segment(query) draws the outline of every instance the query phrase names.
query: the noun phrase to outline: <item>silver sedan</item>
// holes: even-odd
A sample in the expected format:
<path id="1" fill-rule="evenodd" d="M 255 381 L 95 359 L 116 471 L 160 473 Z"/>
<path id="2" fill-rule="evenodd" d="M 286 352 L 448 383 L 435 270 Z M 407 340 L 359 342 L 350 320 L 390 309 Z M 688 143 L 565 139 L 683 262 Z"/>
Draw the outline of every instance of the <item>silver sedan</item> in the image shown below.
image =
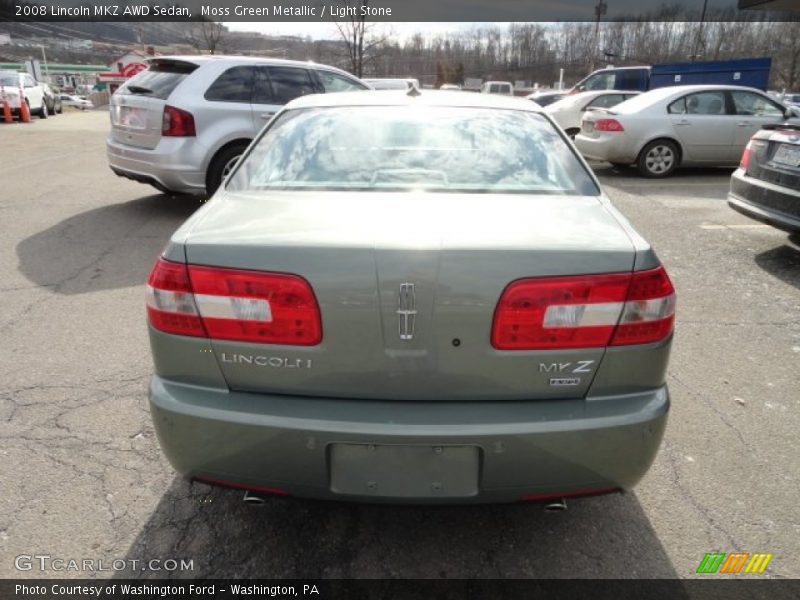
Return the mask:
<path id="1" fill-rule="evenodd" d="M 744 148 L 751 136 L 765 124 L 780 121 L 793 115 L 793 110 L 782 105 L 757 89 L 734 86 L 695 85 L 661 88 L 645 93 L 609 109 L 595 109 L 585 112 L 580 132 L 575 139 L 576 146 L 586 158 L 610 162 L 618 166 L 636 165 L 641 174 L 647 177 L 666 177 L 680 166 L 736 166 Z"/>

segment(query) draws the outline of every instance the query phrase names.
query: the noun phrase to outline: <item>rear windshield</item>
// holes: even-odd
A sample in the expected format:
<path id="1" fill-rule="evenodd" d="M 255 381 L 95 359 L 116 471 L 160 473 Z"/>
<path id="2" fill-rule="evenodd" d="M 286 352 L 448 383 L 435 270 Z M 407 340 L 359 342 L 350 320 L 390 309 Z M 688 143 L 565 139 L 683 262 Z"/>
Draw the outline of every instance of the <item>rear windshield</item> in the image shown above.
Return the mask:
<path id="1" fill-rule="evenodd" d="M 196 69 L 197 65 L 186 62 L 153 63 L 148 69 L 137 74 L 129 80 L 117 90 L 116 94 L 129 94 L 140 95 L 165 100 L 176 87 L 192 72 Z"/>
<path id="2" fill-rule="evenodd" d="M 434 191 L 539 193 L 579 195 L 597 195 L 599 191 L 584 167 L 547 119 L 538 114 L 525 111 L 478 108 L 369 106 L 365 107 L 338 107 L 291 110 L 283 113 L 262 136 L 229 182 L 227 188 L 238 191 L 272 189 L 323 189 L 328 190 L 423 189 Z"/>

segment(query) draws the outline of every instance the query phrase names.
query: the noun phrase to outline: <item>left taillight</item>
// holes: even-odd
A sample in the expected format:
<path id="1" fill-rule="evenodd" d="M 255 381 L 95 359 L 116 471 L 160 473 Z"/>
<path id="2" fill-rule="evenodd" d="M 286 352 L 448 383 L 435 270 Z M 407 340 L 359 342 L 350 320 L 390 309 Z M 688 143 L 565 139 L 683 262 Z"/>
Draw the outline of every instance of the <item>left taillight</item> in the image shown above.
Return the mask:
<path id="1" fill-rule="evenodd" d="M 747 170 L 749 166 L 752 155 L 754 148 L 754 142 L 752 138 L 751 138 L 746 145 L 742 154 L 739 167 L 743 170 Z"/>
<path id="2" fill-rule="evenodd" d="M 502 294 L 495 311 L 491 341 L 494 348 L 502 350 L 527 350 L 585 348 L 650 343 L 664 339 L 673 332 L 675 297 L 674 289 L 663 267 L 641 272 L 525 279 L 512 282 Z"/>
<path id="3" fill-rule="evenodd" d="M 191 265 L 171 262 L 161 258 L 157 262 L 148 281 L 147 304 L 150 323 L 155 329 L 179 335 L 206 336 L 215 339 L 256 343 L 310 346 L 318 344 L 322 341 L 322 327 L 319 307 L 310 284 L 298 275 Z"/>
<path id="4" fill-rule="evenodd" d="M 192 137 L 196 136 L 196 132 L 194 118 L 190 112 L 166 104 L 163 111 L 162 124 L 162 136 L 175 137 Z"/>

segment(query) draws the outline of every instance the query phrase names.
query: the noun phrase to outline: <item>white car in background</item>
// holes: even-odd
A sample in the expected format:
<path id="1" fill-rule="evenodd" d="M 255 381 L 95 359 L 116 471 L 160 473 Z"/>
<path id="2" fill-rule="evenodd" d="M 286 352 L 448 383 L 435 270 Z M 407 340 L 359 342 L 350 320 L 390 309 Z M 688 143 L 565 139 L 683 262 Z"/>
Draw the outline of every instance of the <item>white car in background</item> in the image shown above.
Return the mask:
<path id="1" fill-rule="evenodd" d="M 510 82 L 498 81 L 488 81 L 482 84 L 480 92 L 486 94 L 495 94 L 511 96 L 514 96 L 513 86 Z"/>
<path id="2" fill-rule="evenodd" d="M 656 178 L 669 176 L 680 166 L 736 166 L 749 139 L 765 124 L 779 122 L 794 115 L 795 110 L 782 105 L 758 89 L 738 86 L 712 85 L 694 85 L 661 88 L 641 94 L 610 109 L 593 108 L 585 111 L 580 132 L 575 137 L 575 146 L 588 159 L 611 162 L 615 166 L 635 165 L 643 176 Z"/>
<path id="3" fill-rule="evenodd" d="M 585 111 L 590 108 L 610 108 L 641 93 L 633 91 L 601 90 L 583 92 L 567 95 L 554 103 L 547 105 L 544 109 L 562 128 L 572 139 L 580 131 L 581 123 Z"/>
<path id="4" fill-rule="evenodd" d="M 63 106 L 69 106 L 83 110 L 90 109 L 94 107 L 93 103 L 89 100 L 72 95 L 66 94 L 61 94 L 60 96 Z"/>
<path id="5" fill-rule="evenodd" d="M 413 88 L 420 89 L 419 80 L 412 78 L 373 78 L 369 79 L 362 79 L 361 81 L 366 82 L 373 90 L 407 90 Z"/>
<path id="6" fill-rule="evenodd" d="M 21 106 L 20 99 L 20 90 L 22 90 L 31 114 L 37 114 L 40 118 L 45 119 L 50 115 L 45 100 L 45 93 L 42 85 L 35 80 L 32 76 L 26 73 L 11 71 L 0 71 L 0 86 L 5 94 L 14 115 L 18 115 Z"/>

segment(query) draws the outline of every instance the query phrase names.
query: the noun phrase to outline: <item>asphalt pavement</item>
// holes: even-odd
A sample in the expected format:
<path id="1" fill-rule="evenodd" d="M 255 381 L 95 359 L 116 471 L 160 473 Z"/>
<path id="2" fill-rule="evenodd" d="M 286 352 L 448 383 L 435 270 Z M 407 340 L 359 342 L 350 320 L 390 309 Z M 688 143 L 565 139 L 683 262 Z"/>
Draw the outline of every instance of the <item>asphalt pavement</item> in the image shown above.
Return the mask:
<path id="1" fill-rule="evenodd" d="M 724 201 L 731 169 L 686 170 L 663 182 L 641 179 L 634 170 L 596 169 L 611 198 L 655 248 L 674 280 L 679 296 L 675 342 L 668 377 L 673 403 L 664 443 L 652 469 L 633 493 L 571 501 L 566 512 L 546 513 L 536 504 L 435 508 L 377 506 L 275 499 L 260 507 L 245 505 L 240 494 L 178 479 L 158 448 L 148 412 L 145 389 L 152 369 L 145 326 L 143 281 L 172 231 L 201 204 L 199 199 L 168 197 L 147 186 L 118 178 L 106 166 L 104 143 L 109 119 L 104 111 L 71 112 L 27 125 L 0 125 L 0 549 L 0 577 L 164 576 L 185 577 L 539 577 L 691 577 L 707 551 L 774 553 L 766 577 L 800 577 L 800 522 L 797 505 L 800 471 L 800 251 L 787 234 L 749 220 L 729 209 Z M 103 571 L 39 570 L 41 559 L 21 560 L 17 556 L 44 556 L 54 559 L 103 561 Z M 150 570 L 141 567 L 152 560 L 191 560 L 192 570 Z"/>

